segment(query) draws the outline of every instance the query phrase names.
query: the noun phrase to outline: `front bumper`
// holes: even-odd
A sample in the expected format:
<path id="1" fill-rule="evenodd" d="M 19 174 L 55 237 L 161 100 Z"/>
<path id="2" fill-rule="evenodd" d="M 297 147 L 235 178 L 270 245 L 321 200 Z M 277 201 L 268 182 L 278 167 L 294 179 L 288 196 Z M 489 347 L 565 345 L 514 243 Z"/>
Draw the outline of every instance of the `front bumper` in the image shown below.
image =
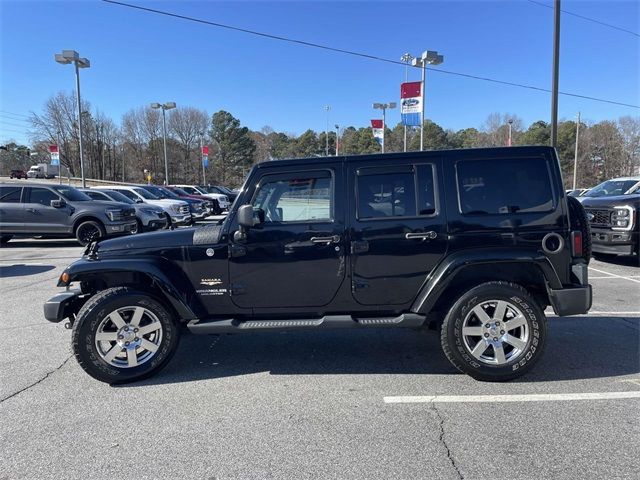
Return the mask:
<path id="1" fill-rule="evenodd" d="M 105 225 L 105 230 L 108 235 L 123 234 L 129 233 L 133 231 L 138 227 L 135 221 L 119 224 L 109 224 Z"/>
<path id="2" fill-rule="evenodd" d="M 600 229 L 591 227 L 592 237 L 592 251 L 596 253 L 610 254 L 629 255 L 638 252 L 638 247 L 639 235 L 637 231 L 620 231 L 604 229 Z"/>
<path id="3" fill-rule="evenodd" d="M 203 220 L 210 214 L 206 211 L 202 212 L 192 213 L 192 217 L 194 221 L 198 221 Z"/>
<path id="4" fill-rule="evenodd" d="M 85 300 L 82 295 L 80 290 L 75 289 L 73 290 L 68 290 L 49 299 L 44 305 L 44 315 L 47 320 L 54 323 L 57 323 L 67 318 L 73 317 L 83 304 Z"/>
<path id="5" fill-rule="evenodd" d="M 174 226 L 178 226 L 189 225 L 192 221 L 192 217 L 190 213 L 188 214 L 171 214 L 171 219 L 172 223 Z"/>

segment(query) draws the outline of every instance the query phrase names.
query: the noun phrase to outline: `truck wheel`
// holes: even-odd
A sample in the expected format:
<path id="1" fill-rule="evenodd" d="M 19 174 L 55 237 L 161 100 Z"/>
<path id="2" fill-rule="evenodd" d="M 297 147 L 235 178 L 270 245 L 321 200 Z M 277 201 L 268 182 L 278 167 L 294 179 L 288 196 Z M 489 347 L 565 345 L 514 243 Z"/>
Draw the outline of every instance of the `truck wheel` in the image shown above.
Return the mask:
<path id="1" fill-rule="evenodd" d="M 165 229 L 171 229 L 172 223 L 171 216 L 167 213 L 165 213 L 165 217 L 167 221 L 166 225 L 162 228 Z"/>
<path id="2" fill-rule="evenodd" d="M 14 235 L 0 235 L 0 244 L 5 244 L 9 242 L 13 236 Z"/>
<path id="3" fill-rule="evenodd" d="M 91 242 L 105 236 L 105 230 L 103 226 L 100 222 L 92 220 L 88 220 L 78 225 L 76 229 L 75 234 L 77 241 L 83 246 L 85 246 Z"/>
<path id="4" fill-rule="evenodd" d="M 481 284 L 471 289 L 457 300 L 446 316 L 441 330 L 441 345 L 446 356 L 456 368 L 478 380 L 487 381 L 508 381 L 519 377 L 528 371 L 541 356 L 546 338 L 546 319 L 542 310 L 533 298 L 524 288 L 512 283 L 497 281 Z"/>
<path id="5" fill-rule="evenodd" d="M 136 226 L 131 232 L 131 234 L 137 234 L 142 233 L 144 232 L 144 228 L 142 222 L 138 219 L 136 219 Z"/>
<path id="6" fill-rule="evenodd" d="M 100 381 L 111 384 L 128 382 L 148 377 L 165 366 L 177 349 L 179 338 L 179 329 L 170 311 L 155 298 L 127 287 L 115 287 L 100 292 L 90 299 L 79 311 L 72 331 L 72 344 L 75 356 L 79 364 L 90 376 Z"/>

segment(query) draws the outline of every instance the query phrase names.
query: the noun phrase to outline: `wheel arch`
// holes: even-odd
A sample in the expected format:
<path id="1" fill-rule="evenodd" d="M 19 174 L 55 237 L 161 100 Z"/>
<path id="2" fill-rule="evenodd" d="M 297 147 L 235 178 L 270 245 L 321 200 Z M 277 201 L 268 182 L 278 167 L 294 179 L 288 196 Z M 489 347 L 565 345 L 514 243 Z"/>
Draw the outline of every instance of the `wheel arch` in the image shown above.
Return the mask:
<path id="1" fill-rule="evenodd" d="M 492 281 L 505 281 L 518 284 L 528 290 L 536 299 L 543 309 L 551 303 L 546 288 L 562 288 L 562 284 L 551 263 L 543 254 L 534 251 L 494 250 L 479 250 L 472 252 L 460 252 L 447 257 L 429 276 L 424 283 L 411 308 L 412 312 L 426 314 L 443 310 L 463 292 L 479 284 Z"/>
<path id="2" fill-rule="evenodd" d="M 73 220 L 72 230 L 74 235 L 75 235 L 78 227 L 83 223 L 87 221 L 93 221 L 98 222 L 105 229 L 105 222 L 93 214 L 84 214 Z"/>

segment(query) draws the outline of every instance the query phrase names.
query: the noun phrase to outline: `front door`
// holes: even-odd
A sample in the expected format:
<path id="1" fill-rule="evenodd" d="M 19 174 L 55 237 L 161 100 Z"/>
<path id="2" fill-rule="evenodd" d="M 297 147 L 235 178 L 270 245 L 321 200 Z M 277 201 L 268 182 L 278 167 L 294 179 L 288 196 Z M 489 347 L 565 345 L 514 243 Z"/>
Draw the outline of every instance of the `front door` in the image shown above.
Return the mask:
<path id="1" fill-rule="evenodd" d="M 233 301 L 238 307 L 255 308 L 293 307 L 298 308 L 319 307 L 329 304 L 336 294 L 345 277 L 344 213 L 341 201 L 336 203 L 336 189 L 341 190 L 342 176 L 341 165 L 337 163 L 318 169 L 296 170 L 291 172 L 262 176 L 255 187 L 247 192 L 259 223 L 247 231 L 246 239 L 239 242 L 233 241 L 233 234 L 239 227 L 232 225 L 229 266 Z"/>
<path id="2" fill-rule="evenodd" d="M 38 187 L 31 187 L 27 189 L 24 207 L 25 233 L 34 233 L 63 234 L 70 232 L 71 228 L 69 217 L 71 216 L 72 211 L 69 205 L 57 208 L 51 206 L 51 201 L 62 199 L 59 195 L 50 189 Z"/>
<path id="3" fill-rule="evenodd" d="M 437 187 L 440 174 L 440 157 L 399 165 L 369 166 L 364 163 L 349 164 L 349 190 L 355 193 L 356 201 L 350 205 L 349 217 L 352 223 L 351 253 L 352 291 L 356 302 L 365 305 L 403 305 L 413 301 L 426 277 L 444 256 L 446 249 L 446 224 L 443 199 Z"/>

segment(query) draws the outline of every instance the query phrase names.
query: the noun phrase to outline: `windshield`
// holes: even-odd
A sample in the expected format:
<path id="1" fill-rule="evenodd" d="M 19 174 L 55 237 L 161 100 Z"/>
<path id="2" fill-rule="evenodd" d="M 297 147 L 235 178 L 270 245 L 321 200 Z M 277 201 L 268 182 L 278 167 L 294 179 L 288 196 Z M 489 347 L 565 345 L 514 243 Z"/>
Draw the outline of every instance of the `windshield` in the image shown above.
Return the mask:
<path id="1" fill-rule="evenodd" d="M 623 195 L 635 185 L 638 183 L 638 180 L 610 180 L 602 183 L 592 189 L 583 196 L 590 197 L 605 197 Z"/>
<path id="2" fill-rule="evenodd" d="M 111 191 L 103 191 L 105 194 L 115 201 L 128 204 L 135 204 L 135 202 L 129 198 L 119 192 L 110 190 Z"/>
<path id="3" fill-rule="evenodd" d="M 159 187 L 159 191 L 160 190 L 168 196 L 168 198 L 175 199 L 180 199 L 180 198 L 175 192 L 170 189 L 162 187 Z"/>
<path id="4" fill-rule="evenodd" d="M 184 196 L 191 195 L 188 193 L 184 190 L 181 188 L 175 187 L 171 190 L 178 195 Z"/>
<path id="5" fill-rule="evenodd" d="M 66 186 L 53 186 L 52 188 L 67 200 L 70 201 L 92 201 L 92 199 L 88 196 L 74 187 Z"/>
<path id="6" fill-rule="evenodd" d="M 170 196 L 168 192 L 160 187 L 154 186 L 145 186 L 140 188 L 145 189 L 143 190 L 150 192 L 158 198 L 163 199 L 169 199 L 174 198 Z"/>
<path id="7" fill-rule="evenodd" d="M 216 188 L 220 191 L 226 194 L 230 194 L 233 193 L 230 189 L 224 186 L 220 185 L 213 188 Z"/>
<path id="8" fill-rule="evenodd" d="M 144 198 L 146 199 L 155 200 L 159 199 L 159 198 L 143 188 L 134 188 L 133 190 L 138 194 Z"/>

